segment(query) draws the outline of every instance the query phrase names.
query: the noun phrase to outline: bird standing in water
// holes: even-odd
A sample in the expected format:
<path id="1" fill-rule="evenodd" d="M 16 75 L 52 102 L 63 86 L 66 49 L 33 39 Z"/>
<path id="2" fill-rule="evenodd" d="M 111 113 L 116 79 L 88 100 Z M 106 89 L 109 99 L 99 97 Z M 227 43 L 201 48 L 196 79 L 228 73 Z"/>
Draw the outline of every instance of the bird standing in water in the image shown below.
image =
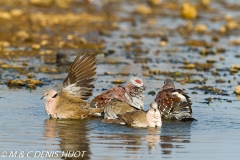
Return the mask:
<path id="1" fill-rule="evenodd" d="M 143 110 L 144 102 L 143 103 L 144 96 L 143 91 L 145 87 L 141 78 L 133 76 L 132 76 L 128 81 L 125 86 L 116 87 L 112 88 L 105 92 L 97 96 L 92 100 L 90 104 L 91 108 L 103 108 L 104 110 L 104 118 L 107 119 L 115 119 L 117 118 L 117 114 L 122 114 L 128 112 L 130 112 L 137 109 L 142 110 Z"/>
<path id="2" fill-rule="evenodd" d="M 126 112 L 126 113 L 121 115 L 117 115 L 119 119 L 125 123 L 126 124 L 135 127 L 161 127 L 162 125 L 161 115 L 159 111 L 158 106 L 156 102 L 152 102 L 149 107 L 149 111 L 146 112 L 139 110 L 134 111 L 130 112 Z"/>
<path id="3" fill-rule="evenodd" d="M 95 64 L 96 64 L 95 60 L 95 56 L 92 54 L 84 53 L 79 53 L 72 64 L 69 71 L 68 75 L 64 81 L 63 86 L 59 94 L 54 90 L 47 90 L 42 98 L 46 98 L 45 105 L 45 110 L 48 115 L 52 118 L 67 119 L 83 119 L 87 117 L 91 111 L 89 108 L 89 103 L 85 101 L 92 95 L 92 90 L 94 86 L 92 83 L 94 79 L 93 77 L 96 73 L 95 71 L 96 69 Z"/>
<path id="4" fill-rule="evenodd" d="M 163 119 L 173 119 L 181 121 L 190 121 L 197 120 L 192 117 L 192 110 L 191 106 L 192 104 L 190 98 L 185 92 L 180 89 L 176 89 L 174 84 L 172 80 L 168 79 L 166 79 L 163 86 L 156 96 L 155 101 L 157 103 Z"/>

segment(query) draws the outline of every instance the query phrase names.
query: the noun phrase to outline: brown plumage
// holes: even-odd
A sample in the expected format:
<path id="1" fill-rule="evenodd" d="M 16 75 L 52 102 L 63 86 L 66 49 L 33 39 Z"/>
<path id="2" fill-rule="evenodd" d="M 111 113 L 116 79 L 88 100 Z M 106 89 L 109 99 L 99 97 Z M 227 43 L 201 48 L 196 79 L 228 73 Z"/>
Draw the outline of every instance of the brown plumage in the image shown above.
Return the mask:
<path id="1" fill-rule="evenodd" d="M 128 112 L 122 115 L 118 115 L 121 120 L 125 122 L 125 123 L 134 127 L 148 127 L 148 122 L 146 116 L 146 112 L 138 110 L 132 112 Z"/>
<path id="2" fill-rule="evenodd" d="M 156 102 L 152 102 L 149 107 L 149 111 L 145 112 L 140 110 L 136 110 L 131 112 L 127 112 L 123 114 L 120 115 L 120 114 L 117 115 L 120 120 L 121 120 L 128 125 L 135 127 L 160 127 L 162 126 L 161 115 L 158 109 L 158 106 Z"/>
<path id="3" fill-rule="evenodd" d="M 156 96 L 155 101 L 157 103 L 163 119 L 173 119 L 181 121 L 190 121 L 195 120 L 192 116 L 192 110 L 191 106 L 192 104 L 190 98 L 185 92 L 180 89 L 175 89 L 175 85 L 174 84 L 171 80 L 167 79 L 166 81 L 165 79 L 164 85 L 161 90 L 161 92 L 160 90 Z"/>
<path id="4" fill-rule="evenodd" d="M 128 105 L 128 107 L 134 109 L 138 109 L 142 110 L 144 105 L 143 98 L 144 100 L 144 96 L 143 91 L 145 88 L 145 87 L 141 78 L 133 76 L 132 76 L 124 86 L 115 87 L 110 89 L 106 92 L 102 93 L 94 98 L 91 102 L 90 105 L 91 108 L 105 108 L 104 113 L 110 115 L 112 115 L 112 113 L 108 113 L 110 114 L 106 113 L 109 111 L 111 112 L 111 110 L 107 108 L 106 110 L 106 107 L 112 106 L 112 103 L 121 104 L 122 101 L 125 106 Z M 113 114 L 113 116 L 108 116 L 108 119 L 112 119 L 116 118 L 116 114 Z M 117 105 L 115 106 L 119 109 L 116 110 L 121 110 L 119 107 L 122 105 Z"/>
<path id="5" fill-rule="evenodd" d="M 83 119 L 87 117 L 89 113 L 89 105 L 86 101 L 92 94 L 92 90 L 94 86 L 92 83 L 94 79 L 92 77 L 96 74 L 95 70 L 96 70 L 95 64 L 96 64 L 95 60 L 95 56 L 92 54 L 84 53 L 79 53 L 78 55 L 72 64 L 69 71 L 68 75 L 64 81 L 62 91 L 58 94 L 55 90 L 50 90 L 45 93 L 43 97 L 46 99 L 45 105 L 45 109 L 47 113 L 51 118 L 70 119 Z"/>
<path id="6" fill-rule="evenodd" d="M 130 106 L 127 102 L 123 102 L 117 99 L 113 99 L 115 100 L 111 100 L 105 107 L 104 114 L 104 118 L 107 119 L 116 119 L 119 117 L 116 115 L 121 115 L 127 112 L 131 112 L 137 110 L 134 107 Z"/>
<path id="7" fill-rule="evenodd" d="M 111 99 L 115 98 L 120 100 L 121 101 L 126 102 L 127 100 L 127 99 L 124 94 L 126 93 L 124 92 L 126 92 L 124 87 L 120 86 L 121 87 L 115 87 L 108 90 L 108 91 L 101 94 L 97 96 L 93 99 L 91 103 L 91 107 L 95 108 L 94 104 L 98 108 L 103 108 L 101 107 L 105 108 L 105 107 L 111 100 Z"/>

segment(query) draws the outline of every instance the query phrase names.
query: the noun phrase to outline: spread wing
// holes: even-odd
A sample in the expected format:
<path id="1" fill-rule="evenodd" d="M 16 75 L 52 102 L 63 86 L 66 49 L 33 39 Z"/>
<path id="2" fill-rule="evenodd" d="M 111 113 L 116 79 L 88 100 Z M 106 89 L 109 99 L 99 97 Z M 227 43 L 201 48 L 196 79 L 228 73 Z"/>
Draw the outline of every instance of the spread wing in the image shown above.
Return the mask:
<path id="1" fill-rule="evenodd" d="M 71 95 L 81 97 L 81 99 L 86 100 L 92 95 L 92 90 L 94 87 L 94 85 L 92 83 L 94 79 L 93 77 L 96 73 L 96 69 L 95 64 L 96 64 L 95 60 L 95 56 L 93 54 L 83 53 L 81 51 L 75 59 L 70 68 L 68 75 L 64 81 L 63 84 L 63 91 L 67 92 Z"/>

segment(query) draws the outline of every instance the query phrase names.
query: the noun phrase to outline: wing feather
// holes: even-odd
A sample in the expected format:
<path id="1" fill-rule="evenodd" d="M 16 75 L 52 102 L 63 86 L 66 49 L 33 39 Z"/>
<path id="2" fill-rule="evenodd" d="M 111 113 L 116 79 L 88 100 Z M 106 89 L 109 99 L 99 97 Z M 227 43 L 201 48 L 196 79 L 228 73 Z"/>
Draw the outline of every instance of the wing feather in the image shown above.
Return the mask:
<path id="1" fill-rule="evenodd" d="M 96 64 L 94 55 L 87 52 L 86 53 L 80 52 L 75 59 L 70 67 L 68 75 L 64 81 L 63 84 L 63 90 L 68 92 L 70 94 L 76 96 L 81 97 L 81 99 L 86 100 L 92 95 L 92 90 L 94 87 L 94 85 L 92 83 L 94 79 L 93 77 L 96 73 L 96 68 L 95 66 Z"/>

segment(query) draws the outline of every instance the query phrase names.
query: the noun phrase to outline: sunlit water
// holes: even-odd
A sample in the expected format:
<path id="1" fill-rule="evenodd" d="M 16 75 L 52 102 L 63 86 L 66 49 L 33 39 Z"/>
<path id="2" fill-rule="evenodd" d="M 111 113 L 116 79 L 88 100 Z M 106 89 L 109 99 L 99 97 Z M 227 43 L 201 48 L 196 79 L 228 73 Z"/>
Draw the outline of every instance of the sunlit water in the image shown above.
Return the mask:
<path id="1" fill-rule="evenodd" d="M 49 119 L 44 111 L 43 104 L 44 102 L 40 99 L 43 93 L 42 89 L 30 92 L 29 90 L 10 90 L 1 85 L 0 94 L 1 95 L 0 102 L 0 115 L 1 119 L 0 128 L 0 152 L 7 151 L 7 157 L 20 156 L 19 154 L 13 156 L 11 151 L 18 152 L 24 151 L 25 155 L 22 159 L 31 159 L 26 154 L 31 157 L 42 159 L 41 156 L 47 159 L 61 159 L 62 154 L 68 151 L 76 151 L 77 159 L 163 159 L 167 158 L 180 159 L 238 159 L 240 154 L 238 150 L 240 144 L 239 131 L 240 119 L 237 101 L 227 104 L 217 103 L 212 106 L 205 104 L 195 103 L 193 106 L 194 116 L 198 121 L 190 123 L 164 121 L 162 128 L 145 129 L 141 128 L 134 128 L 122 125 L 101 123 L 101 118 L 86 119 L 82 121 L 76 120 L 59 120 Z M 47 156 L 46 152 L 54 153 L 58 153 L 58 155 Z M 78 155 L 84 153 L 83 157 Z"/>
<path id="2" fill-rule="evenodd" d="M 136 19 L 136 26 L 131 26 L 131 23 L 124 22 L 119 23 L 120 30 L 111 32 L 111 36 L 103 37 L 106 42 L 106 49 L 114 48 L 115 53 L 104 58 L 129 63 L 129 64 L 105 65 L 101 56 L 97 57 L 97 75 L 94 83 L 95 87 L 93 95 L 94 97 L 102 92 L 102 88 L 107 89 L 114 85 L 109 82 L 119 78 L 126 81 L 128 77 L 102 75 L 107 71 L 113 73 L 126 72 L 142 76 L 142 63 L 134 64 L 135 57 L 133 51 L 126 53 L 123 48 L 125 42 L 135 42 L 137 40 L 128 36 L 133 31 L 137 33 L 149 32 L 152 31 L 157 33 L 162 32 L 168 35 L 169 42 L 166 47 L 159 47 L 159 38 L 142 38 L 143 43 L 136 47 L 150 50 L 148 54 L 140 56 L 152 59 L 146 66 L 155 69 L 159 69 L 162 71 L 176 71 L 203 74 L 195 77 L 200 79 L 208 78 L 206 84 L 226 91 L 230 95 L 226 96 L 212 94 L 190 89 L 200 84 L 189 84 L 183 85 L 176 83 L 177 88 L 184 88 L 186 92 L 190 95 L 192 102 L 193 115 L 198 121 L 190 123 L 163 121 L 162 128 L 145 129 L 128 127 L 129 126 L 102 123 L 100 118 L 92 118 L 81 121 L 77 120 L 57 120 L 49 119 L 44 110 L 44 100 L 39 100 L 43 95 L 45 89 L 50 88 L 60 89 L 62 81 L 66 74 L 37 74 L 36 79 L 46 77 L 50 80 L 55 78 L 60 80 L 52 81 L 50 85 L 45 85 L 36 89 L 31 91 L 26 89 L 10 89 L 5 85 L 0 85 L 0 159 L 62 159 L 62 156 L 68 156 L 64 159 L 98 159 L 102 160 L 119 159 L 175 159 L 179 160 L 194 159 L 216 159 L 220 160 L 233 159 L 239 159 L 240 155 L 240 110 L 239 103 L 240 97 L 233 94 L 234 87 L 239 83 L 239 73 L 235 75 L 230 75 L 228 71 L 219 72 L 219 76 L 213 76 L 210 71 L 218 69 L 230 68 L 231 64 L 239 64 L 240 59 L 234 57 L 239 51 L 239 46 L 229 46 L 229 40 L 236 37 L 219 37 L 220 47 L 226 48 L 226 53 L 222 54 L 211 55 L 204 57 L 199 54 L 200 47 L 194 50 L 190 47 L 184 46 L 178 46 L 185 41 L 179 34 L 162 28 L 167 27 L 175 29 L 187 22 L 177 17 L 165 16 L 156 17 L 156 23 L 159 29 L 150 29 Z M 145 104 L 145 110 L 147 110 L 149 103 L 154 100 L 154 96 L 148 95 L 149 91 L 159 91 L 159 88 L 163 85 L 164 75 L 157 75 L 158 80 L 151 77 L 143 77 L 144 82 L 147 86 Z M 209 72 L 198 72 L 195 70 L 184 70 L 177 68 L 183 65 L 181 61 L 186 60 L 191 63 L 198 62 L 206 62 L 207 59 L 213 59 L 217 61 Z M 202 12 L 199 22 L 207 25 L 211 29 L 219 29 L 223 21 L 212 23 L 209 17 Z M 125 7 L 121 8 L 127 12 L 118 13 L 122 16 L 128 16 L 136 6 L 131 6 L 126 2 Z M 212 36 L 207 34 L 202 36 L 192 34 L 187 38 L 192 39 L 205 39 L 210 40 Z M 29 66 L 40 66 L 44 63 L 37 58 L 29 59 Z M 221 78 L 232 83 L 216 84 L 215 80 Z M 221 99 L 214 100 L 208 104 L 204 103 L 208 97 Z M 223 9 L 220 16 L 223 17 L 232 11 Z M 75 158 L 71 157 L 68 151 L 75 151 Z M 239 11 L 230 13 L 239 17 Z M 179 50 L 176 52 L 166 52 L 175 48 Z M 216 4 L 211 5 L 216 8 L 223 6 Z M 156 50 L 160 50 L 160 55 L 155 55 Z M 224 57 L 225 61 L 219 61 L 219 57 Z M 119 38 L 124 34 L 126 38 Z M 193 90 L 198 94 L 191 94 Z M 229 2 L 239 2 L 230 0 Z M 4 80 L 8 78 L 3 76 Z M 231 103 L 225 100 L 231 100 Z"/>

